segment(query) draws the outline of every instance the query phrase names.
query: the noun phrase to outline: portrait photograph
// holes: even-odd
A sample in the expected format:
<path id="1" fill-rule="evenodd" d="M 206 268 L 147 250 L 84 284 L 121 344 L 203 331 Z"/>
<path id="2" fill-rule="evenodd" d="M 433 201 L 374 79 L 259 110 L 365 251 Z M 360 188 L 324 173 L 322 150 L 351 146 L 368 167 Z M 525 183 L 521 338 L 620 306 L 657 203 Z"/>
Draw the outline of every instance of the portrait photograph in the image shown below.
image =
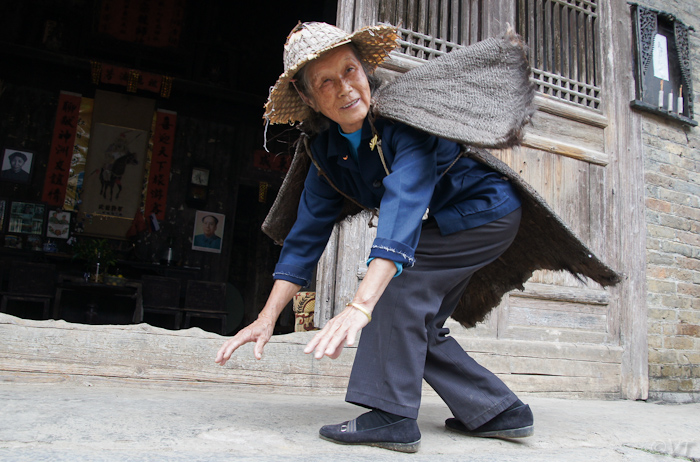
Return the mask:
<path id="1" fill-rule="evenodd" d="M 50 238 L 67 239 L 69 238 L 70 222 L 70 212 L 54 210 L 50 210 L 48 213 L 46 236 Z"/>
<path id="2" fill-rule="evenodd" d="M 0 180 L 19 183 L 29 183 L 31 176 L 34 153 L 29 151 L 6 148 L 3 153 L 2 164 L 0 171 Z"/>
<path id="3" fill-rule="evenodd" d="M 196 213 L 193 233 L 192 248 L 194 250 L 217 253 L 221 253 L 222 245 L 222 238 L 224 234 L 225 215 L 223 214 L 198 210 Z"/>

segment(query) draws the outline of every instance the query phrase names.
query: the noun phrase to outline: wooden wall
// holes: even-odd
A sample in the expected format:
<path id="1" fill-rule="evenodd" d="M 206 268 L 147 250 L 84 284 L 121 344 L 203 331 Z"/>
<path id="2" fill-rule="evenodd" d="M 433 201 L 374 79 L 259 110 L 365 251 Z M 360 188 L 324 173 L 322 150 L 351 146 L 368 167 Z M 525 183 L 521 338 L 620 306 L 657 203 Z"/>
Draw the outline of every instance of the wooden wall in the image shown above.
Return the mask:
<path id="1" fill-rule="evenodd" d="M 536 102 L 538 109 L 521 147 L 495 153 L 526 179 L 595 253 L 626 276 L 616 288 L 604 290 L 591 283 L 585 285 L 569 275 L 537 271 L 523 292 L 513 291 L 483 324 L 459 334 L 466 349 L 488 345 L 487 350 L 508 364 L 514 364 L 508 357 L 531 356 L 527 367 L 518 372 L 523 380 L 538 386 L 540 375 L 551 375 L 547 388 L 564 390 L 577 381 L 614 395 L 637 399 L 646 397 L 646 308 L 644 297 L 643 179 L 638 120 L 630 113 L 629 102 L 632 98 L 629 11 L 623 2 L 592 2 L 574 13 L 595 24 L 587 33 L 595 33 L 595 55 L 601 68 L 596 88 L 590 89 L 586 81 L 574 86 L 580 97 L 572 98 L 565 92 L 552 92 L 537 72 L 533 78 L 539 86 Z M 430 14 L 442 2 L 405 0 L 394 2 L 379 0 L 344 0 L 339 3 L 338 24 L 348 30 L 375 23 L 381 17 L 410 17 L 410 21 L 397 24 L 427 35 L 436 34 L 434 44 L 452 35 L 431 22 L 452 14 L 469 23 L 469 30 L 479 32 L 465 35 L 458 41 L 466 46 L 474 40 L 504 33 L 507 24 L 516 25 L 518 18 L 514 1 L 479 2 L 456 0 L 447 4 L 458 7 L 455 11 Z M 335 258 L 324 256 L 321 282 L 317 304 L 317 319 L 323 322 L 335 306 L 341 306 L 357 285 L 362 275 L 351 263 L 349 269 L 342 269 L 340 264 L 345 250 L 339 243 L 355 242 L 346 248 L 361 250 L 372 234 L 359 223 L 345 223 L 336 230 Z M 407 39 L 400 52 L 393 52 L 388 67 L 393 71 L 403 71 L 419 65 L 415 57 L 404 52 L 415 47 Z M 538 32 L 553 18 L 537 10 L 520 16 L 529 23 L 536 22 Z M 565 348 L 568 366 L 562 363 L 552 369 L 552 349 Z M 605 351 L 616 352 L 588 370 L 581 366 Z M 530 63 L 534 70 L 541 64 L 536 59 Z M 431 43 L 429 36 L 420 42 L 427 46 Z M 585 35 L 572 33 L 571 40 Z M 471 18 L 481 23 L 473 26 Z M 586 36 L 590 47 L 592 36 Z M 411 31 L 401 33 L 408 38 Z M 553 76 L 545 78 L 551 84 Z"/>

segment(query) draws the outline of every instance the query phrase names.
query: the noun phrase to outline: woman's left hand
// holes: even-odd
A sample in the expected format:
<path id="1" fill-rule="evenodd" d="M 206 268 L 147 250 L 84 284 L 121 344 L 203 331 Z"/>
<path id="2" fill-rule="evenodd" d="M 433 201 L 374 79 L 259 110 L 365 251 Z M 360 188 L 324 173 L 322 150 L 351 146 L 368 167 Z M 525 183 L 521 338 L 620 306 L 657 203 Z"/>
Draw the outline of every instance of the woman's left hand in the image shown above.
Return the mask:
<path id="1" fill-rule="evenodd" d="M 345 345 L 350 346 L 354 345 L 358 333 L 369 321 L 367 316 L 357 309 L 348 305 L 341 313 L 329 320 L 322 330 L 317 333 L 304 349 L 304 353 L 308 354 L 315 350 L 314 357 L 320 359 L 325 356 L 335 359 L 340 355 Z"/>

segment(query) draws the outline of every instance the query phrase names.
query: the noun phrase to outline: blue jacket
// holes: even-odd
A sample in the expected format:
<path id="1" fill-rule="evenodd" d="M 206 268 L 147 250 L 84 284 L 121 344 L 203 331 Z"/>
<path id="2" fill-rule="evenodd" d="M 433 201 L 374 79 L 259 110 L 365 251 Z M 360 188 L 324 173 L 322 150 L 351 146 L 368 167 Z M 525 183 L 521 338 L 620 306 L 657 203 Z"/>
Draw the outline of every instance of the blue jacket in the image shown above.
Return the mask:
<path id="1" fill-rule="evenodd" d="M 200 247 L 216 249 L 221 249 L 221 238 L 217 235 L 213 235 L 208 239 L 205 234 L 198 234 L 200 235 L 195 235 L 193 245 Z"/>
<path id="2" fill-rule="evenodd" d="M 380 209 L 376 238 L 371 248 L 369 258 L 383 258 L 411 267 L 415 261 L 414 255 L 420 235 L 423 216 L 429 206 L 430 216 L 434 217 L 443 235 L 480 226 L 503 217 L 520 207 L 520 201 L 515 190 L 509 182 L 491 169 L 469 158 L 461 157 L 444 176 L 439 176 L 456 159 L 461 147 L 456 143 L 438 138 L 397 122 L 381 119 L 374 122 L 382 141 L 382 148 L 391 175 L 386 175 L 377 150 L 370 150 L 369 143 L 373 135 L 367 120 L 363 125 L 357 163 L 351 154 L 349 143 L 339 132 L 336 124 L 313 139 L 311 147 L 314 158 L 336 187 L 366 207 Z M 286 239 L 273 275 L 274 279 L 283 279 L 302 286 L 308 285 L 315 267 L 326 245 L 343 204 L 343 197 L 318 172 L 317 168 L 312 164 L 306 179 L 295 223 Z"/>

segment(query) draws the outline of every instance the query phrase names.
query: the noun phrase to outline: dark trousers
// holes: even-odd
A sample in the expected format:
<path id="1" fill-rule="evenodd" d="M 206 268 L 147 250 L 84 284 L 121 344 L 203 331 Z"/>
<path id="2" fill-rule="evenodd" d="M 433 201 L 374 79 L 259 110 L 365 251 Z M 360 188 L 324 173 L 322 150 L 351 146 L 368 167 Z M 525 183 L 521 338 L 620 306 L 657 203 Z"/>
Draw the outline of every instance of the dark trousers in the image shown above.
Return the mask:
<path id="1" fill-rule="evenodd" d="M 417 419 L 423 378 L 442 398 L 456 417 L 471 429 L 478 427 L 514 403 L 518 399 L 509 388 L 492 373 L 475 362 L 449 334 L 449 329 L 442 326 L 454 310 L 471 277 L 477 270 L 498 258 L 509 246 L 517 233 L 521 212 L 517 210 L 503 218 L 477 228 L 443 236 L 434 222 L 424 224 L 416 253 L 416 264 L 391 281 L 375 308 L 372 321 L 363 330 L 353 366 L 346 397 L 347 402 Z"/>

